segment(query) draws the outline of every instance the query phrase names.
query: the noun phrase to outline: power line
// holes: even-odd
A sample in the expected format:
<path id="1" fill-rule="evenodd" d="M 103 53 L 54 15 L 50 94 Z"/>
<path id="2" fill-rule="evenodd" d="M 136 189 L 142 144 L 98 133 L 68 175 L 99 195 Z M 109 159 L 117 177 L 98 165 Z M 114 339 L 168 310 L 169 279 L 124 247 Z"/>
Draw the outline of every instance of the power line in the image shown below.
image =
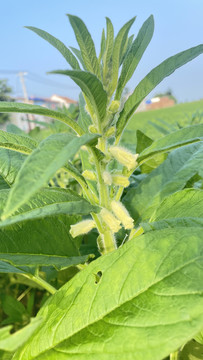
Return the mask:
<path id="1" fill-rule="evenodd" d="M 76 88 L 76 86 L 72 86 L 63 84 L 41 76 L 35 73 L 28 71 L 26 71 L 27 75 L 27 80 L 37 82 L 42 84 L 46 86 L 52 86 L 60 88 L 75 90 Z M 23 71 L 17 70 L 0 70 L 0 74 L 12 74 L 17 75 Z"/>

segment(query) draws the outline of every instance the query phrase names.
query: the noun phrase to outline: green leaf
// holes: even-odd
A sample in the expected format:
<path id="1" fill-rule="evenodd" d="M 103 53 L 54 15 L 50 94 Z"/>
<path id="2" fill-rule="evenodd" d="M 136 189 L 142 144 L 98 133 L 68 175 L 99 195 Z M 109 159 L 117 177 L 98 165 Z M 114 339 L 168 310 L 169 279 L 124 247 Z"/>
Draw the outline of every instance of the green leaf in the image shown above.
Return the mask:
<path id="1" fill-rule="evenodd" d="M 88 256 L 80 256 L 79 250 L 81 239 L 77 240 L 72 238 L 69 232 L 70 226 L 80 220 L 79 214 L 87 215 L 92 211 L 97 211 L 97 208 L 91 205 L 85 200 L 72 192 L 71 191 L 57 188 L 51 188 L 42 190 L 36 194 L 23 206 L 18 211 L 14 216 L 0 223 L 0 272 L 25 272 L 24 266 L 28 267 L 41 266 L 54 266 L 58 269 L 64 268 L 84 262 L 88 260 Z M 0 191 L 0 207 L 2 212 L 9 192 L 10 191 Z"/>
<path id="2" fill-rule="evenodd" d="M 100 76 L 100 72 L 98 60 L 96 56 L 96 53 L 94 43 L 90 34 L 86 26 L 82 20 L 79 17 L 67 14 L 71 25 L 73 29 L 79 46 L 81 51 L 82 56 L 86 69 L 99 77 Z"/>
<path id="3" fill-rule="evenodd" d="M 135 20 L 135 17 L 134 17 L 129 21 L 121 28 L 116 37 L 114 43 L 112 57 L 112 77 L 111 90 L 111 94 L 113 94 L 116 88 L 117 84 L 119 70 L 121 54 L 124 46 L 126 42 L 128 35 L 130 29 Z"/>
<path id="4" fill-rule="evenodd" d="M 22 323 L 23 317 L 26 313 L 26 310 L 24 306 L 21 302 L 17 300 L 13 297 L 12 296 L 3 294 L 3 295 L 1 298 L 1 302 L 2 308 L 4 312 L 8 317 L 0 324 L 4 325 L 11 324 L 15 322 L 17 322 Z"/>
<path id="5" fill-rule="evenodd" d="M 25 136 L 14 134 L 1 130 L 0 131 L 0 149 L 3 148 L 9 149 L 14 151 L 18 151 L 22 153 L 27 153 L 25 154 L 32 152 L 29 150 L 32 150 L 36 148 L 38 144 L 35 140 L 32 139 Z M 2 101 L 0 104 L 1 105 Z"/>
<path id="6" fill-rule="evenodd" d="M 87 70 L 82 57 L 81 51 L 73 47 L 70 47 L 73 53 L 76 55 L 80 62 L 83 67 L 84 70 Z"/>
<path id="7" fill-rule="evenodd" d="M 4 101 L 0 102 L 0 112 L 6 112 L 13 113 L 11 112 L 18 113 L 27 113 L 41 115 L 53 118 L 65 123 L 67 125 L 73 129 L 74 131 L 80 135 L 84 134 L 83 133 L 82 129 L 80 128 L 76 122 L 76 121 L 72 120 L 69 116 L 62 112 L 53 110 L 37 105 L 33 105 L 20 103 L 10 102 L 2 102 Z"/>
<path id="8" fill-rule="evenodd" d="M 171 227 L 169 228 L 179 227 L 190 227 L 194 226 L 203 227 L 203 190 L 193 189 L 185 189 L 177 192 L 164 199 L 163 201 L 152 216 L 149 223 L 141 225 L 145 231 L 157 229 L 161 229 L 165 227 Z"/>
<path id="9" fill-rule="evenodd" d="M 202 360 L 203 358 L 203 345 L 202 345 L 198 343 L 194 340 L 191 340 L 190 342 L 185 345 L 179 355 L 179 360 Z"/>
<path id="10" fill-rule="evenodd" d="M 143 221 L 150 218 L 154 211 L 166 197 L 175 192 L 182 189 L 190 178 L 195 174 L 199 173 L 201 177 L 203 174 L 203 164 L 202 160 L 203 152 L 203 142 L 198 142 L 177 149 L 170 153 L 168 157 L 159 167 L 154 170 L 134 189 L 133 188 L 129 190 L 123 200 L 131 215 L 136 221 L 140 219 Z"/>
<path id="11" fill-rule="evenodd" d="M 26 204 L 22 205 L 13 215 L 3 221 L 0 222 L 0 228 L 8 226 L 28 220 L 39 219 L 45 218 L 49 216 L 60 215 L 66 214 L 67 215 L 87 215 L 91 212 L 97 212 L 99 208 L 90 204 L 87 200 L 79 196 L 70 190 L 68 190 L 57 188 L 45 188 L 36 193 L 32 196 Z M 0 191 L 0 215 L 3 213 L 5 205 L 10 194 L 10 191 L 6 190 L 4 191 Z"/>
<path id="12" fill-rule="evenodd" d="M 146 148 L 148 149 L 153 142 L 153 140 L 143 133 L 141 130 L 137 130 L 136 133 L 137 140 L 136 144 L 137 142 L 136 149 L 136 153 L 141 154 Z"/>
<path id="13" fill-rule="evenodd" d="M 123 49 L 121 49 L 120 58 L 120 64 L 121 66 L 123 62 L 128 53 L 129 49 L 130 50 L 134 37 L 134 35 L 131 35 L 126 41 L 126 42 L 123 47 Z"/>
<path id="14" fill-rule="evenodd" d="M 10 334 L 11 326 L 7 326 L 1 329 L 0 330 L 0 349 L 4 350 L 5 351 L 12 352 L 19 348 L 21 346 L 31 337 L 34 332 L 39 326 L 41 322 L 41 318 L 32 318 L 30 324 L 18 331 L 13 334 Z M 6 356 L 5 359 L 6 360 Z"/>
<path id="15" fill-rule="evenodd" d="M 122 92 L 125 86 L 132 76 L 141 58 L 152 38 L 154 30 L 154 20 L 152 14 L 144 23 L 141 28 L 138 34 L 138 35 L 132 44 L 124 60 L 122 68 L 121 74 L 118 81 L 118 86 L 116 92 L 115 98 L 116 100 L 120 100 Z"/>
<path id="16" fill-rule="evenodd" d="M 194 125 L 187 127 L 181 129 L 173 132 L 155 141 L 149 146 L 141 151 L 137 150 L 137 152 L 141 154 L 140 155 L 138 161 L 139 163 L 146 159 L 151 157 L 158 153 L 164 153 L 162 152 L 170 151 L 178 147 L 203 140 L 203 124 L 198 124 L 200 125 Z"/>
<path id="17" fill-rule="evenodd" d="M 0 174 L 5 181 L 10 185 L 12 185 L 22 165 L 27 157 L 27 155 L 14 151 L 7 149 L 0 149 Z"/>
<path id="18" fill-rule="evenodd" d="M 61 53 L 68 63 L 73 69 L 80 69 L 79 63 L 78 62 L 74 55 L 71 52 L 65 45 L 65 44 L 58 39 L 53 36 L 47 32 L 38 28 L 29 26 L 26 26 L 26 28 L 34 32 L 42 38 L 47 41 L 53 46 Z"/>
<path id="19" fill-rule="evenodd" d="M 0 253 L 0 259 L 3 261 L 7 262 L 15 267 L 20 268 L 27 266 L 26 267 L 53 266 L 58 270 L 63 270 L 71 266 L 72 266 L 85 263 L 90 257 L 89 255 L 77 256 L 66 256 L 40 255 L 34 254 L 30 252 L 30 254 L 10 254 Z M 5 271 L 8 272 L 17 272 L 15 271 Z M 95 256 L 90 256 L 93 257 Z"/>
<path id="20" fill-rule="evenodd" d="M 148 233 L 130 241 L 121 248 L 92 262 L 87 268 L 78 274 L 56 293 L 41 310 L 38 316 L 43 318 L 43 322 L 21 350 L 16 353 L 13 360 L 33 360 L 56 359 L 63 360 L 67 358 L 74 359 L 107 359 L 161 360 L 184 343 L 202 329 L 203 321 L 203 285 L 202 281 L 203 271 L 202 263 L 203 259 L 202 231 L 192 228 L 190 229 L 183 229 L 182 233 L 174 229 L 167 229 Z M 98 272 L 100 272 L 100 280 L 95 282 Z M 179 255 L 184 252 L 184 256 Z M 53 323 L 57 325 L 53 328 Z"/>
<path id="21" fill-rule="evenodd" d="M 6 262 L 2 261 L 0 261 L 0 273 L 22 273 L 26 272 L 21 269 L 15 267 Z"/>
<path id="22" fill-rule="evenodd" d="M 58 71 L 53 71 L 50 73 L 56 74 L 60 74 L 69 76 L 81 89 L 82 91 L 88 99 L 93 107 L 95 113 L 99 122 L 102 122 L 104 119 L 106 114 L 107 98 L 107 94 L 103 87 L 102 83 L 101 82 L 95 75 L 88 72 L 82 71 L 60 70 L 56 70 Z"/>
<path id="23" fill-rule="evenodd" d="M 100 48 L 100 52 L 98 60 L 98 61 L 100 65 L 100 61 L 104 58 L 103 57 L 104 54 L 106 41 L 105 36 L 105 31 L 103 28 L 102 34 Z"/>
<path id="24" fill-rule="evenodd" d="M 4 219 L 10 215 L 19 208 L 22 204 L 26 203 L 29 199 L 53 177 L 56 171 L 62 167 L 69 159 L 73 158 L 81 146 L 96 138 L 94 136 L 89 134 L 78 137 L 65 133 L 52 135 L 41 142 L 37 148 L 28 156 L 18 174 L 15 183 L 10 192 L 3 214 Z"/>
<path id="25" fill-rule="evenodd" d="M 111 21 L 107 16 L 106 19 L 106 32 L 107 32 L 106 36 L 105 45 L 105 49 L 103 57 L 103 82 L 105 90 L 108 86 L 111 80 L 112 72 L 112 56 L 114 41 L 114 29 Z"/>
<path id="26" fill-rule="evenodd" d="M 1 177 L 3 176 L 0 176 L 0 190 L 6 189 L 10 188 L 9 184 Z"/>
<path id="27" fill-rule="evenodd" d="M 173 73 L 175 70 L 193 59 L 202 53 L 203 53 L 203 44 L 192 48 L 185 51 L 179 53 L 169 58 L 164 61 L 150 72 L 138 85 L 135 89 L 132 95 L 128 98 L 120 115 L 117 124 L 117 138 L 119 139 L 125 126 L 130 118 L 134 113 L 136 109 L 144 98 L 166 77 Z"/>

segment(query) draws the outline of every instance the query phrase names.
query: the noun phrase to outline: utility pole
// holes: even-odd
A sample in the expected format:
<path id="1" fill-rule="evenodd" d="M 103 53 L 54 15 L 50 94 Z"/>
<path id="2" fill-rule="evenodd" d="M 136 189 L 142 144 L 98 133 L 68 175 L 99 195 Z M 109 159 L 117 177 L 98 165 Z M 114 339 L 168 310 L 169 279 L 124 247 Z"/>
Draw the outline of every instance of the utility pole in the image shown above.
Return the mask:
<path id="1" fill-rule="evenodd" d="M 20 77 L 20 81 L 22 86 L 23 92 L 25 103 L 29 103 L 29 100 L 27 91 L 24 78 L 25 77 L 23 76 L 28 74 L 25 72 L 19 72 L 18 75 Z M 30 120 L 32 120 L 32 116 L 29 114 L 27 114 L 27 119 Z M 30 131 L 31 129 L 31 124 L 28 120 L 28 130 Z"/>

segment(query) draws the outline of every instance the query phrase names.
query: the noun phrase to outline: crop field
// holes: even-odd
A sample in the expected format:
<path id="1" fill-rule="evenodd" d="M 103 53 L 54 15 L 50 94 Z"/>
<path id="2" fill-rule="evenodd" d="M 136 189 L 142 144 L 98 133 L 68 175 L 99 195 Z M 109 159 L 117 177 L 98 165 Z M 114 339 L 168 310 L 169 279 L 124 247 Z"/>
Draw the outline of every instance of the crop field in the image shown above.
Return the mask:
<path id="1" fill-rule="evenodd" d="M 122 141 L 127 144 L 134 144 L 136 135 L 135 131 L 139 129 L 143 132 L 148 136 L 154 140 L 159 138 L 182 127 L 197 124 L 203 122 L 203 100 L 187 103 L 182 103 L 169 108 L 167 108 L 156 110 L 151 110 L 143 112 L 139 112 L 134 115 L 129 122 L 123 134 Z"/>

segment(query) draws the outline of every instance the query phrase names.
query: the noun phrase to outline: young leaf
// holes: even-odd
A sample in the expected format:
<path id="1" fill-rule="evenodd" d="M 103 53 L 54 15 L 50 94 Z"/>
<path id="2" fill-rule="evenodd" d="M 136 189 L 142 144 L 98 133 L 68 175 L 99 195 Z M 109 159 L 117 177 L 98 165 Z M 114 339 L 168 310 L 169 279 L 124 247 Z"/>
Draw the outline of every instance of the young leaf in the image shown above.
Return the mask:
<path id="1" fill-rule="evenodd" d="M 106 114 L 107 94 L 103 87 L 103 86 L 100 80 L 93 74 L 88 72 L 82 71 L 56 70 L 58 71 L 53 71 L 50 73 L 56 74 L 60 74 L 69 76 L 81 89 L 90 102 L 98 119 L 101 123 L 104 119 Z"/>
<path id="2" fill-rule="evenodd" d="M 103 58 L 104 53 L 106 44 L 105 34 L 105 30 L 103 28 L 102 34 L 100 48 L 100 52 L 98 60 L 99 64 L 100 64 L 100 63 Z"/>
<path id="3" fill-rule="evenodd" d="M 78 62 L 74 55 L 71 52 L 64 44 L 64 43 L 47 32 L 43 30 L 33 27 L 27 26 L 26 28 L 34 32 L 41 37 L 47 41 L 57 49 L 63 56 L 72 68 L 77 70 L 80 69 L 79 63 Z"/>
<path id="4" fill-rule="evenodd" d="M 127 55 L 129 50 L 130 50 L 134 37 L 134 35 L 131 35 L 126 41 L 126 42 L 121 50 L 119 61 L 120 65 L 121 66 L 124 60 Z"/>
<path id="5" fill-rule="evenodd" d="M 81 51 L 82 56 L 86 69 L 92 73 L 100 77 L 100 72 L 98 60 L 96 56 L 96 53 L 94 43 L 88 30 L 86 26 L 82 20 L 79 17 L 67 14 L 71 25 L 73 29 L 79 46 Z"/>
<path id="6" fill-rule="evenodd" d="M 111 79 L 112 71 L 112 56 L 114 40 L 114 31 L 113 26 L 111 21 L 107 16 L 106 19 L 106 27 L 107 31 L 105 45 L 105 49 L 103 57 L 103 82 L 105 90 L 107 88 Z"/>
<path id="7" fill-rule="evenodd" d="M 123 130 L 131 116 L 133 115 L 136 109 L 144 98 L 166 77 L 173 73 L 176 69 L 190 61 L 202 53 L 203 53 L 203 44 L 194 47 L 189 49 L 185 51 L 179 53 L 169 58 L 164 61 L 150 72 L 138 85 L 135 89 L 132 95 L 128 98 L 120 115 L 117 124 L 117 142 L 121 135 Z"/>
<path id="8" fill-rule="evenodd" d="M 43 318 L 43 322 L 26 344 L 14 356 L 13 360 L 54 359 L 64 360 L 68 358 L 95 359 L 110 359 L 160 360 L 176 349 L 201 330 L 203 325 L 203 287 L 202 278 L 203 274 L 202 261 L 203 252 L 202 233 L 200 229 L 188 228 L 183 229 L 181 233 L 175 229 L 166 229 L 148 233 L 130 241 L 116 251 L 101 257 L 92 263 L 60 289 L 41 310 L 38 316 Z M 99 272 L 100 276 L 99 282 L 94 279 Z M 109 285 L 113 278 L 113 290 Z M 53 329 L 53 322 L 58 325 Z M 179 255 L 184 252 L 184 256 Z"/>
<path id="9" fill-rule="evenodd" d="M 123 200 L 131 215 L 136 220 L 140 219 L 145 220 L 150 218 L 157 207 L 163 200 L 171 194 L 183 188 L 187 182 L 194 174 L 198 173 L 203 177 L 203 164 L 202 160 L 203 152 L 203 142 L 197 142 L 177 149 L 170 153 L 167 159 L 157 168 L 150 173 L 135 189 L 131 188 L 127 193 Z"/>
<path id="10" fill-rule="evenodd" d="M 28 156 L 18 174 L 15 183 L 10 192 L 7 203 L 6 203 L 2 219 L 7 217 L 17 210 L 22 205 L 28 201 L 39 189 L 46 185 L 50 178 L 52 178 L 57 170 L 61 168 L 66 162 L 74 156 L 81 146 L 96 138 L 96 136 L 88 134 L 81 137 L 76 137 L 66 133 L 62 133 L 60 134 L 52 135 L 41 142 L 37 148 Z"/>
<path id="11" fill-rule="evenodd" d="M 118 75 L 120 63 L 120 59 L 123 48 L 126 42 L 129 31 L 131 27 L 135 20 L 135 17 L 134 17 L 123 26 L 118 33 L 115 39 L 113 48 L 112 59 L 112 75 L 111 92 L 109 93 L 113 94 L 116 88 L 117 84 Z"/>
<path id="12" fill-rule="evenodd" d="M 26 104 L 21 103 L 7 102 L 0 102 L 0 112 L 29 113 L 34 114 L 41 115 L 53 118 L 65 123 L 67 125 L 73 129 L 77 134 L 82 135 L 83 133 L 82 129 L 80 128 L 78 124 L 67 115 L 61 111 L 57 111 L 42 107 L 42 106 Z"/>
<path id="13" fill-rule="evenodd" d="M 154 30 L 154 20 L 152 14 L 144 23 L 138 34 L 138 35 L 132 44 L 124 60 L 122 68 L 121 74 L 118 81 L 118 86 L 116 92 L 115 99 L 119 101 L 123 90 L 125 86 L 132 76 L 142 56 L 148 45 L 151 40 Z"/>

